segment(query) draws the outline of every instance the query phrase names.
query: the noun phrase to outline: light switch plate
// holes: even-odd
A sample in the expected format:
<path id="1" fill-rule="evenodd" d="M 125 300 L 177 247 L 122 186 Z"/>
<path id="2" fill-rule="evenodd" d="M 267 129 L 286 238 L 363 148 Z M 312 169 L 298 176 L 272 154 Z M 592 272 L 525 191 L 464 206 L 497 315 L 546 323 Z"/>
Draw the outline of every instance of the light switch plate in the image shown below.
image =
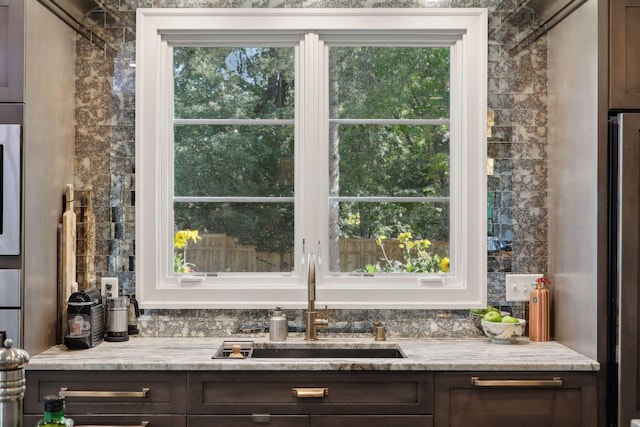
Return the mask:
<path id="1" fill-rule="evenodd" d="M 529 299 L 530 292 L 535 286 L 537 279 L 544 276 L 541 274 L 506 274 L 506 301 L 528 301 Z"/>
<path id="2" fill-rule="evenodd" d="M 101 293 L 104 298 L 111 298 L 118 297 L 119 290 L 118 285 L 118 277 L 108 277 L 106 278 L 101 278 Z"/>

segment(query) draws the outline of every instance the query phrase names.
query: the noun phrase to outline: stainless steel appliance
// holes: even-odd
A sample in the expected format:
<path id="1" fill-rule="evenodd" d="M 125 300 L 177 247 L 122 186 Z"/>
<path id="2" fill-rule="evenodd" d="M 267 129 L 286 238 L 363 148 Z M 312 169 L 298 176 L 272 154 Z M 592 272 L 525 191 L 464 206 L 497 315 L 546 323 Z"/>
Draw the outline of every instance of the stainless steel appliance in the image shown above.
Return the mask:
<path id="1" fill-rule="evenodd" d="M 21 126 L 17 124 L 0 124 L 0 287 L 0 330 L 5 331 L 8 338 L 12 339 L 17 348 L 22 346 L 21 326 L 22 322 L 21 314 L 22 308 L 22 275 L 20 254 L 21 250 Z"/>
<path id="2" fill-rule="evenodd" d="M 86 349 L 97 346 L 103 341 L 105 332 L 105 311 L 100 291 L 96 288 L 89 288 L 89 289 L 72 293 L 67 304 L 67 320 L 68 324 L 67 333 L 64 338 L 64 342 L 67 347 L 71 349 Z"/>
<path id="3" fill-rule="evenodd" d="M 129 301 L 127 297 L 115 297 L 107 299 L 107 330 L 105 336 L 105 341 L 116 342 L 120 342 L 129 340 L 128 331 L 128 305 Z"/>
<path id="4" fill-rule="evenodd" d="M 0 330 L 5 331 L 8 338 L 11 338 L 16 346 L 20 347 L 21 337 L 21 279 L 20 275 L 21 271 L 18 269 L 2 269 L 0 272 Z"/>
<path id="5" fill-rule="evenodd" d="M 17 124 L 0 125 L 0 159 L 2 183 L 0 189 L 1 193 L 0 224 L 0 255 L 20 255 L 20 208 L 21 200 L 20 196 L 21 186 L 21 126 Z"/>
<path id="6" fill-rule="evenodd" d="M 607 426 L 629 427 L 633 419 L 640 419 L 640 155 L 640 112 L 625 112 L 609 116 L 609 171 L 608 248 L 607 327 L 607 365 L 605 369 L 607 376 Z"/>

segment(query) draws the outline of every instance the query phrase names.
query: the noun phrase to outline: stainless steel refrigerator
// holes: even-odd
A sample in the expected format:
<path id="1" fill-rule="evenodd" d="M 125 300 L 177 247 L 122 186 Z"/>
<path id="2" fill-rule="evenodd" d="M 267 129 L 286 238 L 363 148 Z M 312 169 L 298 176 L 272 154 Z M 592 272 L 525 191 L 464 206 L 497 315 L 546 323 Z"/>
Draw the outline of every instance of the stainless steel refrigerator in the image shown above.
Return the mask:
<path id="1" fill-rule="evenodd" d="M 608 427 L 616 426 L 625 427 L 636 425 L 634 420 L 640 423 L 640 233 L 640 112 L 612 114 L 609 118 L 609 192 L 608 269 L 607 334 L 608 338 L 607 395 L 607 416 Z"/>
<path id="2" fill-rule="evenodd" d="M 21 124 L 0 124 L 0 330 L 6 332 L 7 338 L 11 338 L 17 347 L 21 346 L 22 324 L 21 249 L 21 130 Z"/>

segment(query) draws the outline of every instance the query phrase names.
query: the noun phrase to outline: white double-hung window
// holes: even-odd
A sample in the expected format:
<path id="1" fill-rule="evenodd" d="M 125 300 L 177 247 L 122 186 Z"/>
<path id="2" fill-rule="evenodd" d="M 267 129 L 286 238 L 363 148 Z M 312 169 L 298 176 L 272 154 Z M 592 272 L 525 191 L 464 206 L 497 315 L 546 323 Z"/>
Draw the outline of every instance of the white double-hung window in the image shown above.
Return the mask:
<path id="1" fill-rule="evenodd" d="M 217 308 L 304 307 L 307 302 L 307 254 L 314 253 L 316 261 L 316 301 L 331 308 L 458 308 L 483 306 L 486 302 L 486 126 L 487 13 L 485 9 L 137 9 L 136 96 L 136 285 L 141 306 L 161 308 Z"/>

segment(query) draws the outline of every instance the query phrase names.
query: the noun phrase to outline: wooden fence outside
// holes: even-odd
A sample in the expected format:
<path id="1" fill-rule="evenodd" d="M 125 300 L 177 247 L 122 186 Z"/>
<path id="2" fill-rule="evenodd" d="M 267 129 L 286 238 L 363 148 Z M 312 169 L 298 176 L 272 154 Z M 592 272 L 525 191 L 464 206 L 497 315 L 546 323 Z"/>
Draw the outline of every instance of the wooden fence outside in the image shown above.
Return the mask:
<path id="1" fill-rule="evenodd" d="M 237 272 L 268 272 L 291 271 L 294 265 L 293 254 L 289 253 L 282 255 L 275 253 L 256 251 L 255 247 L 241 244 L 234 238 L 223 234 L 205 234 L 197 243 L 189 242 L 186 252 L 186 261 L 195 265 L 195 270 L 203 272 L 216 272 L 220 271 Z M 342 271 L 354 271 L 362 269 L 365 265 L 377 263 L 384 255 L 374 239 L 340 239 L 340 265 Z M 402 259 L 402 251 L 397 240 L 388 239 L 383 242 L 388 259 Z M 447 245 L 439 242 L 434 244 L 438 253 L 445 253 Z"/>

